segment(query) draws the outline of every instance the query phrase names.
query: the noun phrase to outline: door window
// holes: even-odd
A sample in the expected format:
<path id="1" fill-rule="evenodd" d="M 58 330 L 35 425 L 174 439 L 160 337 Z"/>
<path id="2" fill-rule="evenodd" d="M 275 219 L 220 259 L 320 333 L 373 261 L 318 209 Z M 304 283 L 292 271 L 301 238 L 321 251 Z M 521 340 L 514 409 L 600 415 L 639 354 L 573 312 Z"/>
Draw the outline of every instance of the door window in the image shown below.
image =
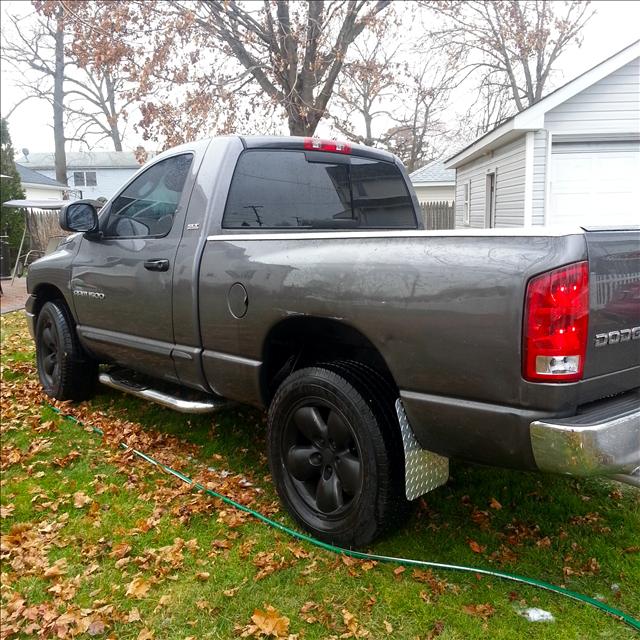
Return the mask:
<path id="1" fill-rule="evenodd" d="M 109 216 L 104 232 L 106 237 L 161 237 L 167 235 L 172 227 L 174 218 L 192 161 L 192 153 L 169 157 L 153 165 L 133 181 L 119 194 L 110 207 Z"/>

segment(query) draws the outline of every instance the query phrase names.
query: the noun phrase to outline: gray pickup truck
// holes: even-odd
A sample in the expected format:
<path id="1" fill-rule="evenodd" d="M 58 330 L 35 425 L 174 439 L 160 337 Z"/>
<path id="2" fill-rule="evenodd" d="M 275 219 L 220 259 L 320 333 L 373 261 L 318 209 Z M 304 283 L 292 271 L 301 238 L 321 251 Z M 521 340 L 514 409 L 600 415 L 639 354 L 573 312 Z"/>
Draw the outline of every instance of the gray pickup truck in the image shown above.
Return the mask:
<path id="1" fill-rule="evenodd" d="M 411 500 L 447 481 L 450 457 L 495 466 L 577 475 L 606 475 L 640 486 L 640 228 L 557 231 L 544 228 L 424 231 L 419 206 L 403 165 L 393 155 L 362 146 L 312 139 L 233 136 L 200 141 L 166 151 L 144 166 L 99 212 L 91 201 L 74 201 L 60 212 L 61 227 L 74 233 L 29 269 L 27 316 L 36 344 L 39 376 L 45 392 L 58 399 L 85 399 L 98 382 L 186 412 L 214 411 L 231 401 L 268 408 L 268 457 L 276 490 L 295 519 L 319 538 L 347 546 L 363 546 L 404 518 Z"/>

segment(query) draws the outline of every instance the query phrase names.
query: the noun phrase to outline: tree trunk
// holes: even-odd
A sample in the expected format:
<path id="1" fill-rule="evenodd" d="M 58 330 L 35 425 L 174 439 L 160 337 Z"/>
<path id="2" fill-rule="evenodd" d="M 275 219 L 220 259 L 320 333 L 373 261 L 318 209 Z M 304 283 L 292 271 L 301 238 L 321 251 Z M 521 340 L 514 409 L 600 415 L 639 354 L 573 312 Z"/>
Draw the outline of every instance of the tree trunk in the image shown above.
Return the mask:
<path id="1" fill-rule="evenodd" d="M 122 151 L 122 140 L 118 125 L 118 115 L 116 111 L 115 100 L 115 92 L 113 80 L 109 72 L 105 73 L 105 79 L 107 91 L 107 96 L 109 111 L 107 115 L 108 124 L 110 128 L 111 136 L 114 146 L 115 151 Z"/>
<path id="2" fill-rule="evenodd" d="M 63 18 L 64 8 L 58 8 L 57 17 L 55 39 L 55 56 L 53 101 L 54 125 L 55 163 L 56 180 L 66 185 L 67 183 L 67 169 L 65 145 L 64 120 L 64 67 L 65 63 L 64 56 L 64 25 Z"/>

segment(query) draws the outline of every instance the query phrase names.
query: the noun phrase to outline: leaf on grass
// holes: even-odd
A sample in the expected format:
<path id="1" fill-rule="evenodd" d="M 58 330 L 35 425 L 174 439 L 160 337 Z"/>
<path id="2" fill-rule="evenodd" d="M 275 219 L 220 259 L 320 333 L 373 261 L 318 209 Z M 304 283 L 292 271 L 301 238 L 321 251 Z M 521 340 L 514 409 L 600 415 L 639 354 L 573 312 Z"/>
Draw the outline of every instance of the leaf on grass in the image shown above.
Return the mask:
<path id="1" fill-rule="evenodd" d="M 490 502 L 489 504 L 490 508 L 495 509 L 493 510 L 498 510 L 502 509 L 502 505 L 499 501 L 492 497 Z"/>
<path id="2" fill-rule="evenodd" d="M 154 633 L 153 631 L 146 628 L 143 628 L 140 632 L 137 638 L 137 640 L 154 640 Z"/>
<path id="3" fill-rule="evenodd" d="M 92 499 L 83 492 L 78 490 L 74 495 L 74 506 L 77 508 L 82 508 L 86 506 L 92 502 Z"/>
<path id="4" fill-rule="evenodd" d="M 307 622 L 309 624 L 313 624 L 318 622 L 318 618 L 314 614 L 310 613 L 318 610 L 320 605 L 312 601 L 308 601 L 303 604 L 300 610 L 300 614 L 303 621 Z"/>
<path id="5" fill-rule="evenodd" d="M 135 608 L 132 608 L 126 620 L 130 623 L 141 621 L 141 618 L 139 610 L 137 607 L 133 607 Z"/>
<path id="6" fill-rule="evenodd" d="M 126 596 L 140 599 L 146 597 L 150 589 L 151 585 L 150 581 L 149 581 L 142 577 L 138 577 L 133 579 L 131 583 L 127 586 Z"/>
<path id="7" fill-rule="evenodd" d="M 15 510 L 15 505 L 11 503 L 10 504 L 4 505 L 0 507 L 0 518 L 4 519 L 11 516 L 12 515 L 14 510 Z"/>
<path id="8" fill-rule="evenodd" d="M 288 617 L 281 615 L 272 605 L 266 605 L 264 610 L 256 609 L 251 618 L 252 623 L 243 628 L 242 633 L 242 637 L 256 636 L 257 637 L 268 637 L 283 638 L 287 637 L 290 621 Z"/>
<path id="9" fill-rule="evenodd" d="M 479 554 L 483 553 L 486 549 L 486 545 L 481 545 L 474 540 L 468 540 L 468 544 L 471 550 L 475 553 Z"/>
<path id="10" fill-rule="evenodd" d="M 482 604 L 464 605 L 463 610 L 468 614 L 476 617 L 480 617 L 485 622 L 494 614 L 496 610 L 494 606 L 488 603 Z"/>
<path id="11" fill-rule="evenodd" d="M 210 576 L 210 572 L 197 572 L 196 574 L 196 578 L 200 581 L 204 581 L 208 580 Z"/>
<path id="12" fill-rule="evenodd" d="M 406 570 L 406 568 L 402 566 L 395 568 L 393 572 L 396 577 L 398 577 L 402 575 Z"/>
<path id="13" fill-rule="evenodd" d="M 444 630 L 444 622 L 440 620 L 436 620 L 434 623 L 432 628 L 426 636 L 426 640 L 433 640 L 437 637 L 441 635 Z"/>
<path id="14" fill-rule="evenodd" d="M 342 609 L 343 622 L 347 630 L 348 631 L 340 636 L 342 638 L 358 638 L 367 637 L 369 634 L 368 630 L 364 629 L 360 626 L 356 617 L 346 609 Z"/>
<path id="15" fill-rule="evenodd" d="M 65 574 L 67 570 L 67 559 L 61 558 L 55 562 L 52 566 L 48 567 L 44 572 L 44 578 L 54 579 L 59 577 Z"/>
<path id="16" fill-rule="evenodd" d="M 118 559 L 118 560 L 123 558 L 128 555 L 132 548 L 128 543 L 124 542 L 116 543 L 112 548 L 112 550 L 109 555 L 112 558 Z"/>
<path id="17" fill-rule="evenodd" d="M 384 620 L 383 623 L 386 633 L 389 634 L 393 633 L 393 626 L 386 620 Z"/>

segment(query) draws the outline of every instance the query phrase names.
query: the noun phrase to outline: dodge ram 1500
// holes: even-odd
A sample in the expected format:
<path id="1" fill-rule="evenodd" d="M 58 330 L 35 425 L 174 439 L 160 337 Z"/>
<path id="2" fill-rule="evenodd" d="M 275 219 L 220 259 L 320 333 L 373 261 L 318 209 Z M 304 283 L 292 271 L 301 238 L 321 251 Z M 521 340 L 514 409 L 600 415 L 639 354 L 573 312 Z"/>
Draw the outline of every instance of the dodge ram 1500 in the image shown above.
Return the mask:
<path id="1" fill-rule="evenodd" d="M 35 340 L 39 375 L 46 394 L 59 399 L 85 399 L 97 381 L 184 412 L 211 412 L 232 401 L 268 408 L 268 459 L 279 496 L 297 521 L 319 538 L 343 545 L 362 546 L 403 519 L 411 499 L 446 482 L 450 457 L 495 466 L 566 474 L 611 476 L 640 486 L 640 228 L 555 230 L 546 228 L 424 231 L 419 206 L 404 167 L 394 155 L 362 146 L 314 139 L 231 136 L 200 141 L 163 152 L 146 165 L 98 211 L 91 201 L 75 201 L 60 210 L 61 227 L 74 233 L 29 269 L 27 316 Z"/>

